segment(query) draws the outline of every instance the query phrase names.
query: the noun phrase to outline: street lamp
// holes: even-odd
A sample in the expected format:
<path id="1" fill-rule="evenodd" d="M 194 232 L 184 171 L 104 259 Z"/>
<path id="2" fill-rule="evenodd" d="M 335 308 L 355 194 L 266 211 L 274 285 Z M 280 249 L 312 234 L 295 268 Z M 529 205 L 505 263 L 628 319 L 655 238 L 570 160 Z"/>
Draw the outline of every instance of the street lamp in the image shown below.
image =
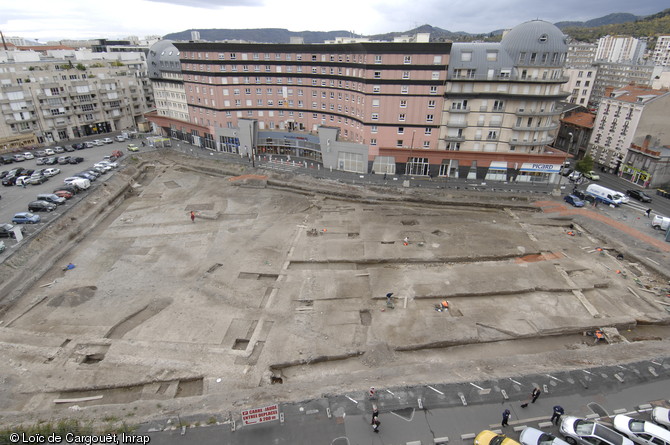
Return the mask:
<path id="1" fill-rule="evenodd" d="M 255 154 L 254 147 L 252 129 L 253 131 L 253 121 L 250 121 L 250 127 L 249 125 L 250 133 L 251 156 L 252 162 L 252 167 L 255 168 Z"/>
<path id="2" fill-rule="evenodd" d="M 414 166 L 413 157 L 413 143 L 416 131 L 417 130 L 413 130 L 410 147 L 410 163 L 409 161 L 410 168 L 410 175 L 413 174 L 413 164 Z"/>

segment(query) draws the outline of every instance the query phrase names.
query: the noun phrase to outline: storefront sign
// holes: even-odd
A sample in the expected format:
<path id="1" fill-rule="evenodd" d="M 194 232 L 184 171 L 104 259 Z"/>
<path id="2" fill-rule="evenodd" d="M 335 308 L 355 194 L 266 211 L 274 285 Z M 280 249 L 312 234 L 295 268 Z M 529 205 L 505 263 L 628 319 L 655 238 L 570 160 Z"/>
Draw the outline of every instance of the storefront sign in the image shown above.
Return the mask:
<path id="1" fill-rule="evenodd" d="M 531 172 L 554 173 L 560 172 L 561 166 L 560 164 L 555 164 L 533 163 L 523 163 L 521 167 L 520 171 Z"/>
<path id="2" fill-rule="evenodd" d="M 242 418 L 244 425 L 250 425 L 262 423 L 276 420 L 280 419 L 279 418 L 278 404 L 276 404 L 260 408 L 251 409 L 242 411 Z"/>

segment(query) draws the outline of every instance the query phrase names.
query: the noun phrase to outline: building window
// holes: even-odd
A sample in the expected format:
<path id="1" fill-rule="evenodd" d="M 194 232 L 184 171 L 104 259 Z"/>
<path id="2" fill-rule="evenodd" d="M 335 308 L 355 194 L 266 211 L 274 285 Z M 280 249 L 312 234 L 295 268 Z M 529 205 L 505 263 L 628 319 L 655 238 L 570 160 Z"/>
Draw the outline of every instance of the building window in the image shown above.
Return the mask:
<path id="1" fill-rule="evenodd" d="M 410 72 L 406 71 L 402 73 L 402 79 L 409 79 L 410 77 Z"/>
<path id="2" fill-rule="evenodd" d="M 470 51 L 463 51 L 461 54 L 461 61 L 464 62 L 468 62 L 472 60 L 472 52 Z"/>
<path id="3" fill-rule="evenodd" d="M 432 72 L 432 80 L 439 80 L 440 76 L 440 72 Z"/>
<path id="4" fill-rule="evenodd" d="M 372 113 L 371 118 L 371 120 L 378 120 L 379 116 L 378 113 Z"/>
<path id="5" fill-rule="evenodd" d="M 407 100 L 400 100 L 400 108 L 406 108 L 407 106 Z"/>
<path id="6" fill-rule="evenodd" d="M 403 146 L 403 140 L 397 140 L 396 147 L 398 148 L 402 148 Z"/>
<path id="7" fill-rule="evenodd" d="M 497 140 L 498 134 L 497 136 L 497 131 L 493 130 L 492 130 L 490 131 L 489 131 L 487 136 L 487 140 Z"/>
<path id="8" fill-rule="evenodd" d="M 427 128 L 429 127 L 425 128 L 424 133 L 426 135 L 432 135 L 432 128 Z"/>
<path id="9" fill-rule="evenodd" d="M 498 52 L 496 51 L 487 51 L 486 56 L 487 61 L 497 61 Z"/>
<path id="10" fill-rule="evenodd" d="M 432 95 L 434 95 L 438 94 L 438 87 L 436 86 L 431 86 L 430 89 L 429 93 Z"/>
<path id="11" fill-rule="evenodd" d="M 381 87 L 377 85 L 375 86 L 373 86 L 373 93 L 380 93 Z"/>
<path id="12" fill-rule="evenodd" d="M 405 85 L 404 85 L 402 86 L 401 87 L 401 94 L 408 94 L 409 92 L 409 86 Z M 431 89 L 434 88 L 438 88 L 436 87 L 431 87 Z"/>
<path id="13" fill-rule="evenodd" d="M 404 134 L 404 127 L 398 127 L 397 133 L 400 134 Z"/>
<path id="14" fill-rule="evenodd" d="M 429 100 L 428 103 L 428 108 L 430 109 L 434 109 L 435 107 L 435 100 Z"/>
<path id="15" fill-rule="evenodd" d="M 376 79 L 380 79 L 381 77 L 381 72 L 379 71 L 375 71 L 374 74 L 374 78 Z"/>
<path id="16" fill-rule="evenodd" d="M 426 117 L 426 121 L 429 122 L 433 122 L 434 118 L 434 115 L 432 114 L 428 114 Z"/>
<path id="17" fill-rule="evenodd" d="M 500 100 L 496 100 L 495 102 L 494 100 L 493 111 L 503 111 L 504 109 L 504 101 Z"/>
<path id="18" fill-rule="evenodd" d="M 404 113 L 400 113 L 402 114 L 399 114 L 398 119 L 400 121 L 405 121 L 406 115 Z"/>
<path id="19" fill-rule="evenodd" d="M 380 55 L 375 55 L 375 64 L 381 64 L 382 62 L 382 56 Z"/>
<path id="20" fill-rule="evenodd" d="M 377 145 L 377 140 L 376 138 L 372 138 L 371 140 L 370 138 L 370 145 L 375 146 Z"/>
<path id="21" fill-rule="evenodd" d="M 430 147 L 430 141 L 423 141 L 423 148 L 425 149 L 429 149 Z"/>
<path id="22" fill-rule="evenodd" d="M 376 125 L 372 125 L 371 128 L 371 133 L 377 133 L 378 131 L 378 126 Z"/>
<path id="23" fill-rule="evenodd" d="M 411 56 L 404 56 L 404 64 L 411 64 Z"/>

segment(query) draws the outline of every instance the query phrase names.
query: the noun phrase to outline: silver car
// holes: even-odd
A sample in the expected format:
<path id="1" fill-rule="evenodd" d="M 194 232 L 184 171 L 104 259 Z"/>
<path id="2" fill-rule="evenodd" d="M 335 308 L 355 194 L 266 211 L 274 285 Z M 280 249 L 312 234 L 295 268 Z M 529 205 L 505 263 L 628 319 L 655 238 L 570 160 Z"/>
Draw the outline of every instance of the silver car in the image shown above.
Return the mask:
<path id="1" fill-rule="evenodd" d="M 625 415 L 616 415 L 613 420 L 613 424 L 615 429 L 635 442 L 641 445 L 670 445 L 670 431 L 649 421 L 635 419 Z"/>
<path id="2" fill-rule="evenodd" d="M 519 440 L 522 445 L 569 445 L 565 441 L 553 435 L 537 429 L 528 427 L 521 432 Z"/>
<path id="3" fill-rule="evenodd" d="M 635 445 L 631 440 L 612 430 L 592 420 L 582 419 L 571 416 L 565 416 L 562 421 L 559 430 L 569 444 L 592 445 Z"/>

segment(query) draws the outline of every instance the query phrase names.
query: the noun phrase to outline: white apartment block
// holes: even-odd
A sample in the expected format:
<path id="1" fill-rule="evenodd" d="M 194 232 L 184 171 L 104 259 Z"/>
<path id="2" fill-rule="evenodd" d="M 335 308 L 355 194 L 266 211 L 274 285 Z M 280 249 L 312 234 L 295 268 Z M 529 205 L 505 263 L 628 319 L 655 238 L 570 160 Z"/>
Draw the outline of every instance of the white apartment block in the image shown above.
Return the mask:
<path id="1" fill-rule="evenodd" d="M 133 127 L 144 120 L 144 114 L 153 104 L 153 96 L 146 72 L 145 53 L 92 53 L 88 51 L 60 50 L 47 52 L 47 56 L 31 51 L 0 51 L 0 147 L 4 147 L 3 141 L 30 140 L 30 136 L 40 144 L 49 144 L 90 135 L 107 133 Z"/>
<path id="2" fill-rule="evenodd" d="M 670 66 L 670 36 L 658 36 L 658 38 L 652 55 L 653 63 L 658 66 Z"/>
<path id="3" fill-rule="evenodd" d="M 570 68 L 577 67 L 584 67 L 592 65 L 594 63 L 598 46 L 595 44 L 580 42 L 574 42 L 568 43 L 568 52 L 566 58 L 566 67 Z"/>
<path id="4" fill-rule="evenodd" d="M 565 68 L 565 73 L 569 79 L 566 85 L 564 85 L 564 90 L 570 94 L 566 100 L 571 103 L 581 105 L 586 107 L 589 104 L 595 81 L 597 74 L 597 66 L 593 65 L 585 65 L 584 67 L 570 68 Z"/>
<path id="5" fill-rule="evenodd" d="M 670 113 L 670 92 L 632 85 L 622 88 L 608 88 L 599 107 L 588 149 L 589 153 L 597 164 L 613 169 L 617 168 L 626 155 L 631 143 L 641 145 L 644 139 L 648 135 L 660 141 L 662 145 L 670 143 L 670 127 L 667 123 L 667 117 Z"/>
<path id="6" fill-rule="evenodd" d="M 600 61 L 612 63 L 638 63 L 641 58 L 644 54 L 646 49 L 646 40 L 636 38 L 628 36 L 608 36 L 599 38 L 595 57 L 596 61 Z"/>
<path id="7" fill-rule="evenodd" d="M 156 108 L 156 113 L 160 116 L 168 117 L 176 120 L 190 122 L 188 106 L 179 57 L 180 53 L 170 40 L 161 40 L 152 46 L 149 52 L 147 60 L 149 78 L 152 82 Z"/>
<path id="8" fill-rule="evenodd" d="M 606 88 L 610 87 L 617 88 L 622 88 L 628 85 L 633 84 L 647 87 L 651 86 L 651 82 L 656 68 L 652 65 L 645 65 L 614 63 L 596 62 L 597 73 L 594 86 L 590 98 L 591 106 L 597 107 L 605 93 Z"/>

